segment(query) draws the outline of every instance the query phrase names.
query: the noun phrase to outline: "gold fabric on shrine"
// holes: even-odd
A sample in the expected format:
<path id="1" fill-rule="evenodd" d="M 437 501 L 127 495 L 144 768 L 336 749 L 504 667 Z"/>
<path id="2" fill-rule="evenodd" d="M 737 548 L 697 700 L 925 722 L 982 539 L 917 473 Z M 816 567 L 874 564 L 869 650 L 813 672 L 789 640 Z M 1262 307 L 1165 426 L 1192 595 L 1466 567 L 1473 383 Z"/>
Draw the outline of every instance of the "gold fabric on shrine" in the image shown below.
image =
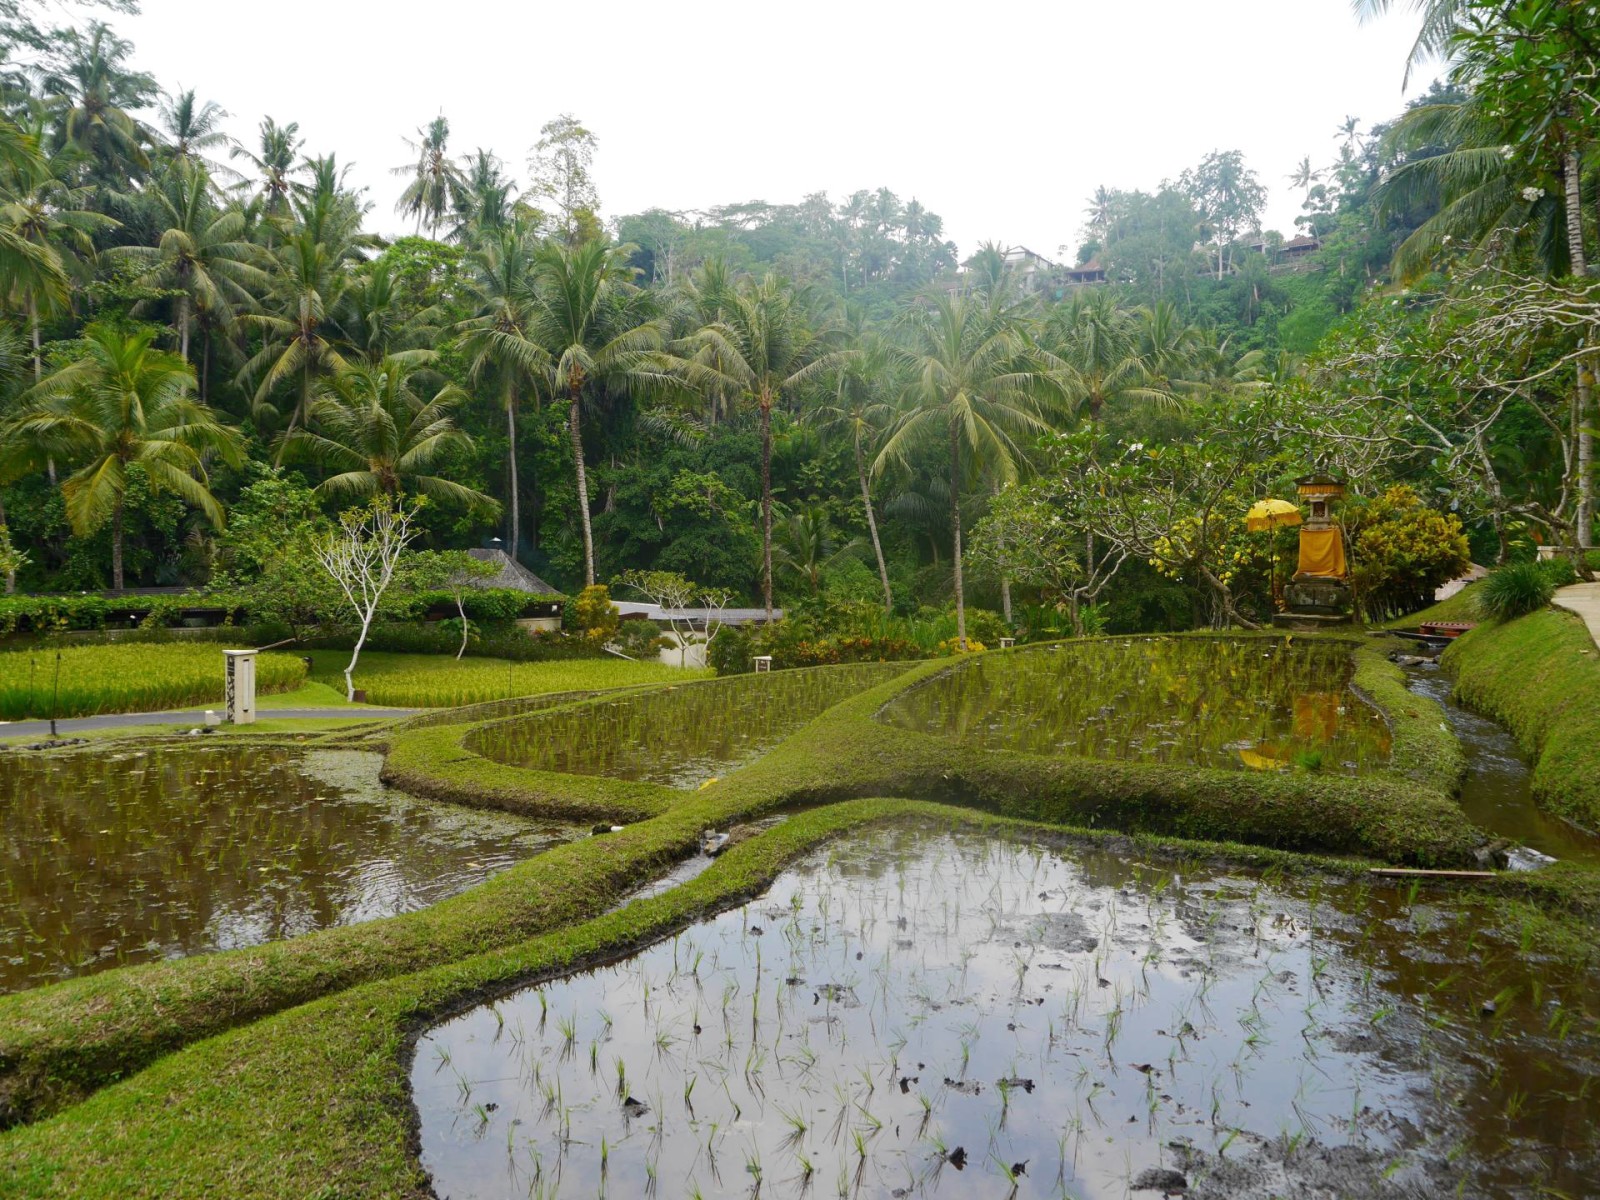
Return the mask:
<path id="1" fill-rule="evenodd" d="M 1336 528 L 1318 530 L 1302 528 L 1299 539 L 1299 556 L 1296 575 L 1340 579 L 1346 577 L 1347 571 L 1342 535 Z"/>

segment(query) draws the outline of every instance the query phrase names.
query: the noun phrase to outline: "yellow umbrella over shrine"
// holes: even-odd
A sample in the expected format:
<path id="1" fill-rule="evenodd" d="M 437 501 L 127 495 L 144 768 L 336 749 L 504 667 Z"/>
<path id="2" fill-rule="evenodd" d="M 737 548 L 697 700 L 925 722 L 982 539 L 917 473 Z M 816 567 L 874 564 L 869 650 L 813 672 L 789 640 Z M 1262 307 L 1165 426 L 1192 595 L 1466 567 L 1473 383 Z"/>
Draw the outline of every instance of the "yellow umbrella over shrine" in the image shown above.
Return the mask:
<path id="1" fill-rule="evenodd" d="M 1302 519 L 1297 505 L 1291 502 L 1268 497 L 1253 504 L 1246 514 L 1246 529 L 1253 532 L 1271 531 L 1280 527 L 1291 527 L 1301 524 Z"/>
<path id="2" fill-rule="evenodd" d="M 1267 498 L 1255 502 L 1247 512 L 1245 521 L 1248 532 L 1273 532 L 1280 527 L 1291 527 L 1300 525 L 1302 520 L 1298 506 L 1291 502 L 1273 498 Z M 1281 607 L 1276 568 L 1276 545 L 1275 538 L 1272 547 L 1272 565 L 1269 585 L 1274 605 Z"/>

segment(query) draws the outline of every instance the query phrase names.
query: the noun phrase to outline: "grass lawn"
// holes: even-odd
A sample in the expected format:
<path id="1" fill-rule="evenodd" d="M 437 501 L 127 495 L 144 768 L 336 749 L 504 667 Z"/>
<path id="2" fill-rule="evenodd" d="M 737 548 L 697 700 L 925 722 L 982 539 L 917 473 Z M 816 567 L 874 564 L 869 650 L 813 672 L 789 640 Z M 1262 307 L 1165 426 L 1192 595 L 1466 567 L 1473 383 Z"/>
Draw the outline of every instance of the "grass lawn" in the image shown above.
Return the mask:
<path id="1" fill-rule="evenodd" d="M 592 690 L 668 682 L 686 682 L 712 676 L 710 671 L 669 667 L 656 662 L 638 662 L 615 658 L 538 662 L 513 662 L 506 659 L 364 652 L 355 671 L 355 687 L 365 690 L 368 704 L 398 707 L 446 707 L 546 693 Z M 312 680 L 342 692 L 343 670 L 350 656 L 344 651 L 313 650 Z"/>

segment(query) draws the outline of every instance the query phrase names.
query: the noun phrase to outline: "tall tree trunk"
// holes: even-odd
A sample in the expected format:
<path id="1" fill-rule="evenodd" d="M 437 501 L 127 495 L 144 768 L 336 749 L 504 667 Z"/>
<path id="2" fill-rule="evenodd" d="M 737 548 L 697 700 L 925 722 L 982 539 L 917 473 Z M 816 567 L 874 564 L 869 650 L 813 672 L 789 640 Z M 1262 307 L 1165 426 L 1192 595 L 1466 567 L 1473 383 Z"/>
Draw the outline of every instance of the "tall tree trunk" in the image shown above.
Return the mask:
<path id="1" fill-rule="evenodd" d="M 123 499 L 120 494 L 114 502 L 112 528 L 113 538 L 112 555 L 113 589 L 119 592 L 123 590 L 124 584 L 123 555 L 124 529 L 124 508 Z"/>
<path id="2" fill-rule="evenodd" d="M 859 431 L 857 431 L 854 440 L 854 451 L 866 519 L 884 594 L 886 614 L 892 612 L 892 594 L 874 512 Z"/>
<path id="3" fill-rule="evenodd" d="M 8 536 L 8 519 L 3 501 L 0 501 L 0 542 L 4 542 Z M 4 585 L 4 592 L 8 595 L 15 593 L 16 573 L 14 569 L 6 571 Z"/>
<path id="4" fill-rule="evenodd" d="M 520 515 L 515 412 L 515 385 L 508 377 L 506 386 L 505 403 L 508 444 L 508 501 L 509 523 L 509 552 L 512 558 L 516 559 L 520 542 Z"/>
<path id="5" fill-rule="evenodd" d="M 773 397 L 769 386 L 763 386 L 759 400 L 761 451 L 762 514 L 763 536 L 763 595 L 766 618 L 769 625 L 773 619 L 772 511 L 771 468 L 772 441 L 771 436 L 771 417 Z"/>
<path id="6" fill-rule="evenodd" d="M 208 327 L 203 329 L 203 338 L 202 361 L 198 379 L 198 386 L 199 400 L 203 404 L 208 402 L 208 381 L 212 347 L 212 334 Z"/>
<path id="7" fill-rule="evenodd" d="M 570 388 L 569 413 L 569 432 L 575 463 L 576 484 L 585 558 L 585 586 L 595 586 L 595 574 L 593 540 L 581 431 L 580 385 Z"/>
<path id="8" fill-rule="evenodd" d="M 1001 586 L 1002 616 L 1008 627 L 1012 625 L 1012 606 L 1011 583 L 1008 572 L 1002 569 L 1001 576 Z M 1002 531 L 999 538 L 1000 558 L 1004 561 L 1006 546 L 1004 535 Z M 1000 491 L 1000 485 L 996 480 L 993 484 L 993 494 L 998 498 Z"/>
<path id="9" fill-rule="evenodd" d="M 30 294 L 28 300 L 28 311 L 30 326 L 33 371 L 35 386 L 42 380 L 41 327 L 36 298 Z"/>
<path id="10" fill-rule="evenodd" d="M 953 551 L 954 589 L 956 605 L 958 647 L 964 651 L 967 646 L 964 599 L 964 586 L 962 562 L 962 536 L 959 507 L 960 459 L 959 429 L 952 421 L 949 431 L 950 453 L 950 512 L 953 537 Z"/>
<path id="11" fill-rule="evenodd" d="M 189 342 L 188 297 L 184 294 L 180 294 L 176 301 L 176 322 L 179 341 L 180 356 L 186 364 L 189 360 Z"/>
<path id="12" fill-rule="evenodd" d="M 1576 406 L 1578 478 L 1577 543 L 1581 548 L 1591 545 L 1594 511 L 1594 434 L 1595 417 L 1592 400 L 1592 376 L 1587 364 L 1581 357 L 1576 364 Z M 1566 226 L 1571 274 L 1580 277 L 1586 276 L 1587 270 L 1581 219 L 1581 160 L 1576 150 L 1566 153 L 1563 164 Z"/>

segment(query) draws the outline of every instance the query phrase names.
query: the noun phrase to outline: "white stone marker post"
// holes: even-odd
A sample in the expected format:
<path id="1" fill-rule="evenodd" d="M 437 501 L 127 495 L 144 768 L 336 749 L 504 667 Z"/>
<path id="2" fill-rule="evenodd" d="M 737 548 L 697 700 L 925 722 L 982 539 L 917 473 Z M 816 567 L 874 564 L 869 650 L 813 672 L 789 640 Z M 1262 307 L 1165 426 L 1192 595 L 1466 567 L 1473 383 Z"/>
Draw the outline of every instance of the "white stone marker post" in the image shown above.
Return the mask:
<path id="1" fill-rule="evenodd" d="M 227 722 L 234 724 L 245 724 L 254 723 L 256 716 L 256 650 L 224 650 L 226 667 L 225 680 L 225 711 Z"/>

